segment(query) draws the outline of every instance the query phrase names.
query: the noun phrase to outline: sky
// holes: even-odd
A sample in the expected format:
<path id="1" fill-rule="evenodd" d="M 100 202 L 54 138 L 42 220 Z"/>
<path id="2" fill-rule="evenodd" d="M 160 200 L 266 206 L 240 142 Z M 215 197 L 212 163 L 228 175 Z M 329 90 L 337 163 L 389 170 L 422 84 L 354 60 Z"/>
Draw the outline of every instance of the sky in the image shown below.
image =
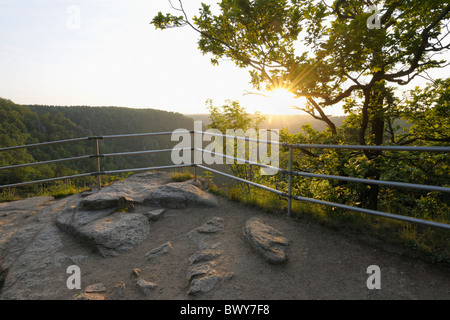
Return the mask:
<path id="1" fill-rule="evenodd" d="M 218 66 L 211 65 L 209 56 L 203 56 L 197 47 L 198 34 L 188 27 L 158 31 L 149 23 L 159 11 L 173 13 L 168 0 L 0 0 L 0 96 L 19 104 L 115 106 L 138 108 L 151 108 L 179 112 L 184 114 L 207 113 L 205 100 L 212 99 L 215 105 L 221 105 L 227 100 L 237 100 L 251 113 L 258 111 L 265 114 L 299 114 L 298 110 L 293 110 L 286 99 L 270 99 L 255 95 L 243 95 L 248 91 L 255 91 L 249 83 L 250 79 L 248 70 L 237 68 L 232 62 L 224 61 Z M 197 13 L 201 2 L 212 3 L 217 1 L 188 0 L 183 2 L 187 12 L 191 17 Z M 328 111 L 335 114 L 343 114 L 337 109 Z"/>

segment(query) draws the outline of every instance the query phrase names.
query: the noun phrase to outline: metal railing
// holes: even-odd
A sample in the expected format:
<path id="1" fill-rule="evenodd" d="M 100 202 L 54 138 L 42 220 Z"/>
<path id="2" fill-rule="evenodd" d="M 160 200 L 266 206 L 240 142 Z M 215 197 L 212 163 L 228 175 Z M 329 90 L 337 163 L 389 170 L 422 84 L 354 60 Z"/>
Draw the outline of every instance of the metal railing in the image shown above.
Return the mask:
<path id="1" fill-rule="evenodd" d="M 293 156 L 293 150 L 306 148 L 329 149 L 370 150 L 379 150 L 425 152 L 450 152 L 450 147 L 422 146 L 378 146 L 344 145 L 296 144 L 291 144 L 267 140 L 255 139 L 247 137 L 226 135 L 216 133 L 193 130 L 185 132 L 192 134 L 200 134 L 224 137 L 230 139 L 239 139 L 251 142 L 270 144 L 276 144 L 281 147 L 288 149 L 288 169 L 284 169 L 204 149 L 195 147 L 137 151 L 104 154 L 100 153 L 99 140 L 136 137 L 143 137 L 165 135 L 172 135 L 172 132 L 166 132 L 97 136 L 64 140 L 1 148 L 0 152 L 12 150 L 83 141 L 94 141 L 95 154 L 32 163 L 12 165 L 0 168 L 2 170 L 79 160 L 86 159 L 95 159 L 97 171 L 68 176 L 3 185 L 0 188 L 9 188 L 41 183 L 91 176 L 95 176 L 97 180 L 97 187 L 101 190 L 101 176 L 110 174 L 190 167 L 194 167 L 194 179 L 197 179 L 197 167 L 276 194 L 288 200 L 287 212 L 288 218 L 291 214 L 292 199 L 378 216 L 413 223 L 450 230 L 450 225 L 443 223 L 352 206 L 310 198 L 292 194 L 292 177 L 295 176 L 352 182 L 374 185 L 450 193 L 450 188 L 446 187 L 390 181 L 369 179 L 302 172 L 292 170 Z M 183 151 L 206 152 L 248 164 L 272 169 L 279 173 L 288 175 L 288 193 L 208 167 L 202 164 L 194 163 L 137 168 L 103 171 L 101 169 L 101 159 L 107 157 L 127 156 L 166 152 Z"/>

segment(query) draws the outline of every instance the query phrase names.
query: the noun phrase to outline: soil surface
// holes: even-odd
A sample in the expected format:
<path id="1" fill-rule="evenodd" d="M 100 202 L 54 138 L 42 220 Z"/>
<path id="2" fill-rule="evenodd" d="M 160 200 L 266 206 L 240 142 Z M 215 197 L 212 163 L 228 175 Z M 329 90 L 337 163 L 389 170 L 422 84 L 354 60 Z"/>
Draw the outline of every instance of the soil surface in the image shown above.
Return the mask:
<path id="1" fill-rule="evenodd" d="M 319 225 L 306 218 L 294 221 L 283 216 L 277 216 L 218 197 L 218 207 L 190 207 L 178 209 L 167 208 L 158 220 L 150 222 L 150 231 L 145 240 L 132 249 L 117 256 L 103 257 L 66 232 L 58 233 L 62 243 L 56 250 L 59 261 L 49 264 L 52 274 L 52 280 L 34 286 L 31 291 L 23 291 L 26 281 L 18 277 L 23 294 L 15 297 L 11 292 L 5 293 L 7 286 L 11 287 L 13 273 L 3 266 L 3 287 L 0 295 L 1 299 L 72 299 L 81 295 L 87 286 L 101 283 L 104 287 L 98 293 L 97 297 L 103 299 L 132 300 L 201 300 L 256 299 L 260 300 L 345 299 L 450 299 L 450 272 L 446 266 L 432 265 L 409 254 L 409 249 L 391 246 L 369 238 L 344 234 Z M 197 294 L 189 294 L 190 286 L 189 273 L 192 268 L 189 258 L 200 249 L 189 233 L 215 217 L 222 218 L 223 228 L 218 231 L 204 234 L 205 240 L 221 253 L 215 262 L 215 267 L 222 275 L 210 290 Z M 243 227 L 248 219 L 257 217 L 283 234 L 290 241 L 287 250 L 287 262 L 280 264 L 270 264 L 250 246 L 243 235 Z M 0 242 L 0 266 L 12 258 L 7 245 L 13 239 L 12 234 L 23 229 L 17 228 L 20 222 L 27 229 L 26 221 L 37 213 L 21 216 L 25 212 L 19 212 L 0 215 L 0 231 L 3 235 Z M 81 289 L 68 289 L 66 283 L 68 278 L 67 267 L 76 264 L 81 270 Z M 368 266 L 378 266 L 380 271 L 380 289 L 369 289 L 367 283 L 372 273 L 368 271 Z M 171 246 L 170 250 L 149 260 L 145 257 L 149 251 L 169 242 Z M 136 203 L 133 213 L 144 213 L 158 208 Z M 137 284 L 139 278 L 154 286 L 145 292 Z M 48 201 L 46 207 L 57 201 L 69 203 L 70 199 Z M 16 259 L 25 253 L 19 252 L 12 256 Z M 14 261 L 8 261 L 9 268 L 14 267 Z M 54 223 L 53 217 L 45 223 Z"/>

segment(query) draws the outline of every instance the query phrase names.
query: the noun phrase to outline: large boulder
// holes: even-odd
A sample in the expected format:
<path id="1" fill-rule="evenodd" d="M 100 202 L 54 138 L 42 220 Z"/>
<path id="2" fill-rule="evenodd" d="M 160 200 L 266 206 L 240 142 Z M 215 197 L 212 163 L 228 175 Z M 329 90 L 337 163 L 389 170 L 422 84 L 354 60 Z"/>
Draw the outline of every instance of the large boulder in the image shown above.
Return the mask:
<path id="1" fill-rule="evenodd" d="M 278 264 L 287 261 L 287 256 L 286 251 L 289 241 L 281 232 L 266 224 L 261 219 L 253 217 L 249 219 L 245 224 L 243 228 L 243 234 L 250 244 L 252 248 L 268 261 L 269 263 Z"/>
<path id="2" fill-rule="evenodd" d="M 71 208 L 64 211 L 57 217 L 56 222 L 57 226 L 66 231 L 98 250 L 98 252 L 104 256 L 116 256 L 131 249 L 139 244 L 148 236 L 150 227 L 149 221 L 144 215 L 131 213 L 115 212 L 116 208 L 86 211 L 75 208 Z"/>
<path id="3" fill-rule="evenodd" d="M 65 208 L 57 215 L 56 224 L 60 229 L 69 233 L 94 248 L 104 256 L 116 256 L 123 252 L 127 251 L 138 245 L 148 236 L 150 224 L 147 217 L 141 214 L 129 213 L 136 203 L 142 203 L 151 191 L 170 180 L 170 174 L 161 172 L 147 172 L 136 175 L 124 180 L 118 181 L 98 191 L 85 194 L 77 203 Z"/>

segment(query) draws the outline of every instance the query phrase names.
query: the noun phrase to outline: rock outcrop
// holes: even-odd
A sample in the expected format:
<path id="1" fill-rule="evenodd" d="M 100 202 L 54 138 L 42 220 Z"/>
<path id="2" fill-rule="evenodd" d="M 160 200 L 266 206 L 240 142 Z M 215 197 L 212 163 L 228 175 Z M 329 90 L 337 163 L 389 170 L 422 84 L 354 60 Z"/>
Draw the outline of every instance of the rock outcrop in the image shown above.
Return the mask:
<path id="1" fill-rule="evenodd" d="M 85 248 L 92 248 L 103 257 L 117 256 L 134 248 L 144 241 L 151 232 L 150 224 L 159 218 L 166 208 L 182 208 L 186 206 L 205 205 L 213 206 L 217 203 L 213 196 L 201 189 L 203 185 L 192 180 L 181 183 L 171 183 L 170 174 L 162 172 L 145 172 L 117 182 L 98 191 L 91 191 L 56 200 L 51 197 L 38 197 L 0 204 L 0 299 L 51 299 L 67 289 L 65 285 L 67 266 L 82 262 L 89 257 L 77 255 L 72 256 L 64 251 L 64 237 L 70 237 Z M 160 255 L 165 254 L 172 249 L 172 243 L 168 242 L 148 253 L 144 258 L 149 261 Z M 102 292 L 93 292 L 92 286 L 78 294 L 75 299 L 102 299 L 106 295 Z M 147 294 L 157 285 L 143 279 L 135 285 Z M 145 201 L 155 204 L 152 211 L 138 213 L 133 211 L 136 205 L 143 205 Z M 125 287 L 118 285 L 116 291 L 124 293 Z"/>
<path id="2" fill-rule="evenodd" d="M 174 215 L 169 212 L 185 208 L 214 208 L 218 206 L 217 198 L 205 191 L 201 183 L 191 180 L 176 183 L 171 181 L 168 173 L 142 173 L 117 182 L 98 191 L 91 191 L 57 200 L 51 197 L 40 197 L 0 204 L 0 299 L 52 299 L 68 292 L 68 266 L 85 266 L 89 259 L 115 259 L 141 245 L 151 234 L 152 228 Z M 234 276 L 229 269 L 230 253 L 222 246 L 221 239 L 226 223 L 222 217 L 213 216 L 183 235 L 197 246 L 180 265 L 186 264 L 186 279 L 188 288 L 183 294 L 194 296 L 206 294 Z M 102 283 L 95 282 L 72 296 L 76 300 L 99 300 L 111 298 L 124 298 L 130 291 L 145 298 L 153 296 L 164 289 L 164 284 L 158 283 L 158 278 L 148 272 L 157 266 L 170 265 L 175 254 L 181 253 L 171 240 L 160 237 L 161 242 L 152 244 L 135 258 L 143 267 L 144 272 L 134 266 L 130 269 L 131 279 L 113 279 L 114 287 L 108 279 L 109 288 Z M 244 227 L 244 233 L 253 247 L 272 263 L 279 263 L 286 260 L 285 248 L 289 241 L 278 231 L 256 219 L 249 219 Z M 66 250 L 67 243 L 74 247 L 70 250 Z M 103 267 L 109 268 L 108 261 Z M 168 209 L 168 214 L 162 215 Z"/>
<path id="3" fill-rule="evenodd" d="M 65 209 L 57 216 L 56 225 L 97 250 L 104 256 L 116 256 L 133 248 L 141 243 L 148 235 L 150 231 L 150 225 L 149 220 L 155 220 L 168 208 L 181 208 L 198 205 L 203 206 L 213 206 L 217 204 L 217 200 L 210 194 L 200 189 L 201 184 L 191 180 L 180 183 L 171 183 L 167 176 L 161 173 L 150 174 L 146 173 L 137 175 L 104 188 L 96 193 L 89 194 L 77 204 Z M 143 214 L 128 212 L 135 208 L 135 203 L 164 208 Z"/>

